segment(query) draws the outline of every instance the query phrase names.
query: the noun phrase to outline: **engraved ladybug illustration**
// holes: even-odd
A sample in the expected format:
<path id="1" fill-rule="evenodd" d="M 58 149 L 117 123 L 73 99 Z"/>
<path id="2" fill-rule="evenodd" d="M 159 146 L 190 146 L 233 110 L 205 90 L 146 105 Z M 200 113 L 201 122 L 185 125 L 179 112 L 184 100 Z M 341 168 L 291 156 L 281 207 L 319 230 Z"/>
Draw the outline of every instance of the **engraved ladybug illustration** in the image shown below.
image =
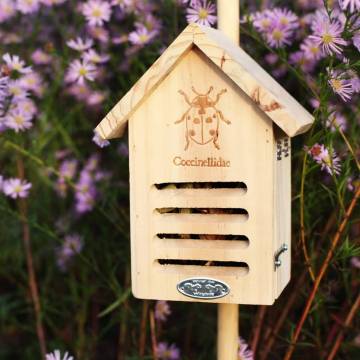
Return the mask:
<path id="1" fill-rule="evenodd" d="M 190 144 L 190 140 L 200 145 L 204 145 L 212 142 L 216 149 L 220 149 L 218 142 L 220 120 L 227 124 L 231 124 L 230 120 L 225 119 L 221 111 L 216 108 L 216 106 L 222 94 L 224 94 L 227 90 L 225 89 L 221 90 L 216 96 L 214 101 L 209 95 L 213 89 L 211 85 L 209 89 L 205 94 L 201 94 L 196 91 L 194 87 L 192 87 L 192 91 L 197 95 L 191 102 L 188 96 L 184 91 L 179 90 L 179 93 L 184 96 L 185 100 L 189 106 L 188 110 L 184 113 L 180 119 L 175 122 L 175 124 L 186 122 L 185 136 L 186 140 L 185 150 L 187 150 Z"/>

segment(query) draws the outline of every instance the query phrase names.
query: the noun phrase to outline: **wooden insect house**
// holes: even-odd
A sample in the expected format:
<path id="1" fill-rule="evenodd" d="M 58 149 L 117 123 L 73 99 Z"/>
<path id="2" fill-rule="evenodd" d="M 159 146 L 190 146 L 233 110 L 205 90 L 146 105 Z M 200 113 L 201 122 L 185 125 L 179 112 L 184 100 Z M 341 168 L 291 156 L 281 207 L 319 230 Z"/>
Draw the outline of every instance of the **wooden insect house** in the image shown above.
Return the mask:
<path id="1" fill-rule="evenodd" d="M 132 284 L 133 294 L 138 298 L 186 301 L 203 301 L 238 304 L 272 304 L 290 280 L 291 182 L 290 138 L 307 131 L 313 121 L 312 116 L 247 54 L 218 30 L 191 23 L 99 124 L 96 130 L 105 140 L 120 137 L 129 121 Z"/>

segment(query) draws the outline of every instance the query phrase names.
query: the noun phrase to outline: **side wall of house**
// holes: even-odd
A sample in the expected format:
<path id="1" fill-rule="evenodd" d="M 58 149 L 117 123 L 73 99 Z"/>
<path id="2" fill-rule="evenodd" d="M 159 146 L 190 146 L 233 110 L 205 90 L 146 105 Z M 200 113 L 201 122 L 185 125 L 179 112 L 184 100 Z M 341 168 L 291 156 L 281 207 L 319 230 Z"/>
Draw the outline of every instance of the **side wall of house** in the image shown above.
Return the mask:
<path id="1" fill-rule="evenodd" d="M 281 293 L 290 280 L 291 270 L 291 139 L 274 124 L 274 157 L 273 161 L 274 165 L 274 241 L 275 246 L 274 251 L 276 255 L 284 245 L 288 248 L 277 257 L 281 263 L 278 267 L 274 267 L 275 277 L 274 295 L 276 299 Z"/>
<path id="2" fill-rule="evenodd" d="M 140 298 L 185 301 L 197 301 L 178 292 L 177 283 L 192 277 L 204 277 L 218 280 L 228 285 L 230 293 L 224 297 L 210 302 L 253 304 L 272 304 L 274 300 L 273 241 L 273 188 L 273 140 L 272 122 L 240 89 L 195 47 L 188 53 L 134 114 L 129 123 L 131 207 L 132 281 L 134 295 Z"/>

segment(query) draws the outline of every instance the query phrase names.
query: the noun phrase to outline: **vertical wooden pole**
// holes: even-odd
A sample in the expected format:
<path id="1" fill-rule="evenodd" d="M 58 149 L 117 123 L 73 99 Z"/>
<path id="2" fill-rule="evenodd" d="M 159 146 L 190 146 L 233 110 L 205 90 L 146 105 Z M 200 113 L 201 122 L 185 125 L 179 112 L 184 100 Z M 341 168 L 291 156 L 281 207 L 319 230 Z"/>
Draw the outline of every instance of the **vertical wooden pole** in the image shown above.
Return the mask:
<path id="1" fill-rule="evenodd" d="M 218 304 L 218 323 L 217 346 L 217 360 L 237 360 L 238 341 L 239 329 L 239 305 L 233 304 Z M 217 0 L 218 22 L 218 28 L 236 43 L 239 44 L 240 38 L 240 0 Z"/>

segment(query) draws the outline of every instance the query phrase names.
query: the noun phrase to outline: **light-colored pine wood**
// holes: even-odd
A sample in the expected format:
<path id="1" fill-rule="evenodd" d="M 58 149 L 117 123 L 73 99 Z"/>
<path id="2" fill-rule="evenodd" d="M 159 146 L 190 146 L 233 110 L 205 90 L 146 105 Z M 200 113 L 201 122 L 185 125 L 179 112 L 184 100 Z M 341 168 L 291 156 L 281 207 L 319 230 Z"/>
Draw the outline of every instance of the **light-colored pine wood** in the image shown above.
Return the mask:
<path id="1" fill-rule="evenodd" d="M 291 139 L 286 136 L 282 131 L 275 127 L 274 146 L 274 241 L 274 254 L 280 249 L 283 244 L 287 244 L 288 250 L 280 255 L 281 266 L 275 269 L 276 275 L 274 279 L 276 283 L 274 286 L 275 293 L 274 295 L 276 299 L 281 293 L 290 280 L 291 270 Z M 281 160 L 278 159 L 278 143 L 281 147 Z M 287 142 L 288 146 L 283 145 Z"/>
<path id="2" fill-rule="evenodd" d="M 194 46 L 200 48 L 204 55 L 209 59 L 245 93 L 268 116 L 290 137 L 304 132 L 313 124 L 313 118 L 295 99 L 236 44 L 218 30 L 194 24 L 190 24 L 168 48 L 119 102 L 115 106 L 101 122 L 96 129 L 103 138 L 115 138 L 121 136 L 127 122 L 135 112 L 161 83 L 188 52 Z"/>
<path id="3" fill-rule="evenodd" d="M 221 31 L 230 39 L 236 44 L 239 44 L 240 38 L 240 0 L 217 0 L 217 14 L 218 18 L 217 21 L 218 25 L 218 29 Z"/>
<path id="4" fill-rule="evenodd" d="M 273 122 L 227 77 L 196 48 L 192 48 L 176 65 L 167 77 L 133 114 L 129 123 L 132 265 L 132 282 L 135 295 L 140 298 L 191 301 L 195 301 L 179 293 L 175 287 L 178 283 L 190 276 L 212 277 L 229 284 L 231 291 L 228 296 L 210 302 L 254 304 L 272 304 L 274 300 L 273 241 Z M 183 91 L 191 101 L 197 96 L 191 88 L 201 93 L 206 93 L 212 85 L 213 89 L 209 96 L 213 101 L 221 90 L 226 89 L 215 106 L 230 123 L 219 120 L 219 132 L 216 147 L 213 141 L 203 145 L 190 140 L 186 151 L 186 121 L 177 123 L 190 107 L 179 90 Z M 248 246 L 234 242 L 229 248 L 229 241 L 215 240 L 201 240 L 203 246 L 199 245 L 200 240 L 168 241 L 163 239 L 159 240 L 157 234 L 177 234 L 246 235 L 249 240 Z M 161 190 L 156 189 L 155 184 L 181 182 L 244 182 L 248 189 L 174 189 L 173 185 Z M 165 259 L 224 261 L 246 262 L 250 268 L 197 266 L 161 265 L 156 261 L 161 257 Z M 241 208 L 248 211 L 249 217 L 239 214 L 222 214 L 158 213 L 157 208 Z M 184 159 L 196 159 L 220 158 L 231 163 L 230 167 L 179 166 L 174 164 L 175 156 Z"/>
<path id="5" fill-rule="evenodd" d="M 218 328 L 217 337 L 218 335 L 217 344 L 217 360 L 234 360 L 238 359 L 237 353 L 238 349 L 238 339 L 239 313 L 239 309 L 238 305 L 230 304 L 218 304 Z"/>

